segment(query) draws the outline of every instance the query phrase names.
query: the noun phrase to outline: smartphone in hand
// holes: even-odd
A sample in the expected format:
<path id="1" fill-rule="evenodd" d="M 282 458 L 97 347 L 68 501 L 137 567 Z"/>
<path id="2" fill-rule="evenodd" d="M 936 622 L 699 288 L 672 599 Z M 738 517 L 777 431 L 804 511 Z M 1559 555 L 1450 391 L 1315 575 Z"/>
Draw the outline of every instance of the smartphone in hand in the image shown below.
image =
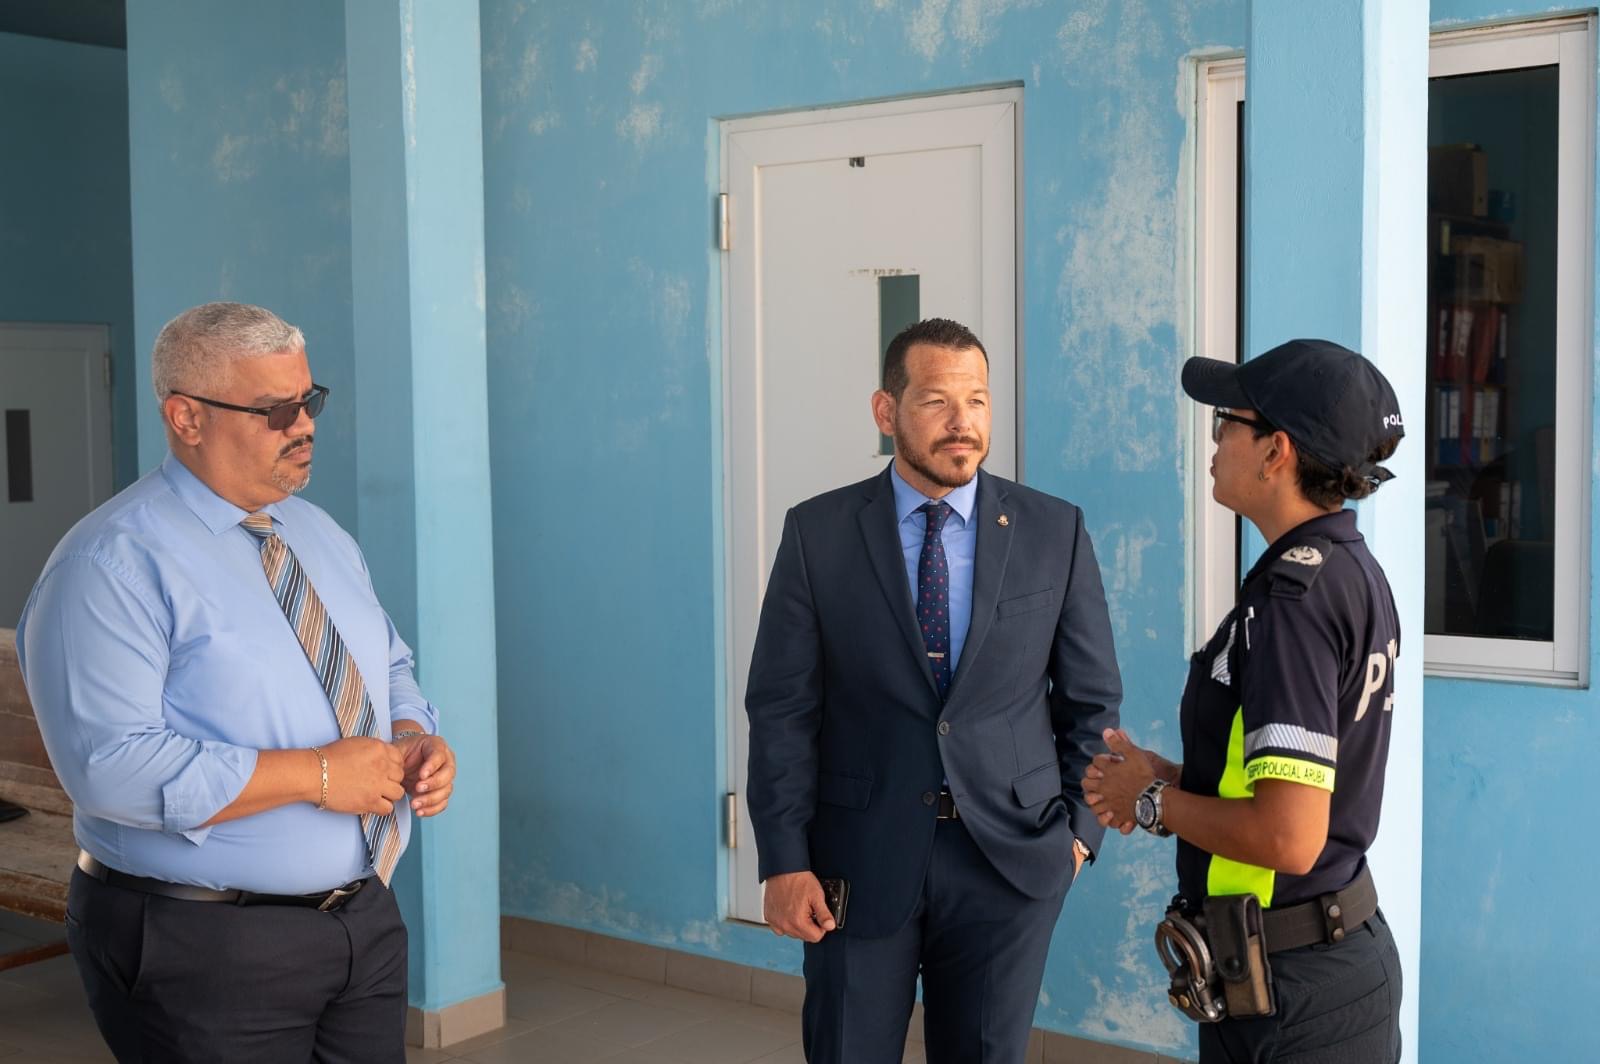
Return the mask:
<path id="1" fill-rule="evenodd" d="M 823 890 L 826 905 L 834 921 L 836 930 L 844 927 L 849 895 L 849 882 L 841 878 L 821 878 L 820 883 Z"/>

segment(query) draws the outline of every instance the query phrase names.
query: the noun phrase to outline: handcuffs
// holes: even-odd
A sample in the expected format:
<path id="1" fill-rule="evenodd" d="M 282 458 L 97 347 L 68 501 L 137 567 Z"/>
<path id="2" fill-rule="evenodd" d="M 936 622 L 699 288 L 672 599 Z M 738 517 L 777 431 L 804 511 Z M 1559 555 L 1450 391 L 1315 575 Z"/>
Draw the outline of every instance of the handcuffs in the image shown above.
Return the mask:
<path id="1" fill-rule="evenodd" d="M 1217 1022 L 1227 1018 L 1246 1018 L 1273 1015 L 1277 1011 L 1272 973 L 1268 959 L 1259 899 L 1253 894 L 1207 897 L 1200 912 L 1194 912 L 1182 896 L 1175 897 L 1155 933 L 1156 949 L 1170 977 L 1168 996 L 1172 1004 L 1190 1018 L 1200 1022 Z"/>
<path id="2" fill-rule="evenodd" d="M 1170 976 L 1169 1001 L 1187 1016 L 1199 1022 L 1217 1022 L 1228 1017 L 1270 1016 L 1276 1011 L 1271 968 L 1268 962 L 1260 898 L 1253 894 L 1208 896 L 1198 911 L 1181 895 L 1174 898 L 1155 934 L 1156 949 Z M 1157 778 L 1140 793 L 1135 802 L 1135 823 L 1162 838 L 1172 834 L 1163 823 L 1163 791 L 1168 781 Z"/>

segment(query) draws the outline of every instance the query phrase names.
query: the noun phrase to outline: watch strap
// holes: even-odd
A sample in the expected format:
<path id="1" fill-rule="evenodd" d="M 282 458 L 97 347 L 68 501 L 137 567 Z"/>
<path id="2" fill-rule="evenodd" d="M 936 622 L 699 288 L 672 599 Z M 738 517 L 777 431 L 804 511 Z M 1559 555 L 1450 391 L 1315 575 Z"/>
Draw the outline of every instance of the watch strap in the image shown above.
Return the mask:
<path id="1" fill-rule="evenodd" d="M 1140 794 L 1140 799 L 1147 799 L 1153 809 L 1152 822 L 1147 825 L 1141 824 L 1147 831 L 1159 837 L 1169 837 L 1173 833 L 1163 824 L 1164 806 L 1162 793 L 1169 784 L 1166 780 L 1157 777 Z"/>

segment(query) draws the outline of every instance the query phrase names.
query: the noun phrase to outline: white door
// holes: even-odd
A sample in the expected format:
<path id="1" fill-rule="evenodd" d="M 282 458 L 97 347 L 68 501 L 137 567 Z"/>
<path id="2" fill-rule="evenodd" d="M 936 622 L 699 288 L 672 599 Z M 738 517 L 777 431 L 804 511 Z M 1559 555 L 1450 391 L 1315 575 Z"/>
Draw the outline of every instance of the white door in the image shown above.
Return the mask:
<path id="1" fill-rule="evenodd" d="M 729 194 L 730 249 L 725 261 L 725 505 L 728 559 L 730 768 L 737 827 L 731 864 L 731 915 L 752 921 L 762 919 L 755 844 L 744 802 L 748 730 L 743 701 L 760 606 L 787 509 L 810 496 L 872 476 L 887 465 L 893 449 L 876 429 L 869 410 L 887 341 L 904 326 L 927 317 L 949 317 L 970 326 L 989 352 L 993 424 L 988 470 L 1012 478 L 1017 472 L 1016 139 L 1019 93 L 999 90 L 724 122 L 724 182 Z"/>
<path id="2" fill-rule="evenodd" d="M 112 487 L 108 328 L 97 325 L 0 324 L 0 627 L 14 627 L 32 586 L 51 550 L 77 520 L 109 497 Z"/>

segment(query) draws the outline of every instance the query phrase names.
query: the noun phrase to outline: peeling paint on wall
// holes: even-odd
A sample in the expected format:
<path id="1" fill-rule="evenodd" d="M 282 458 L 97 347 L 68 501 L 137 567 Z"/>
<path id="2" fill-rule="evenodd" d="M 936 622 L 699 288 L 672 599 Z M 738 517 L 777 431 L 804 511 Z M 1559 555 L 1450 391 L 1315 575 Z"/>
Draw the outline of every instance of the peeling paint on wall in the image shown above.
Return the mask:
<path id="1" fill-rule="evenodd" d="M 534 87 L 540 71 L 540 48 L 536 42 L 529 42 L 522 51 L 515 75 L 508 81 L 504 83 L 504 96 L 509 99 L 518 100 L 525 100 Z"/>
<path id="2" fill-rule="evenodd" d="M 1099 976 L 1091 976 L 1088 981 L 1095 1000 L 1090 1012 L 1078 1029 L 1083 1035 L 1117 1043 L 1133 1043 L 1182 1052 L 1188 1049 L 1192 1034 L 1191 1025 L 1166 1001 L 1166 983 L 1125 991 L 1108 989 Z"/>
<path id="3" fill-rule="evenodd" d="M 169 67 L 163 74 L 159 83 L 159 89 L 160 97 L 173 112 L 181 112 L 185 106 L 186 100 L 182 79 L 176 68 Z"/>
<path id="4" fill-rule="evenodd" d="M 487 37 L 483 60 L 486 136 L 496 139 L 505 136 L 508 130 L 518 127 L 535 136 L 543 135 L 561 124 L 562 115 L 550 105 L 550 74 L 537 36 L 516 49 L 511 43 L 512 38 L 500 35 L 491 42 Z M 576 70 L 593 69 L 599 55 L 589 40 L 576 49 Z"/>
<path id="5" fill-rule="evenodd" d="M 255 175 L 258 166 L 249 158 L 252 138 L 229 133 L 222 136 L 211 156 L 211 165 L 216 178 L 223 183 L 247 180 Z"/>
<path id="6" fill-rule="evenodd" d="M 660 72 L 661 68 L 661 56 L 652 54 L 646 54 L 641 59 L 640 64 L 630 80 L 630 89 L 635 96 L 641 95 Z"/>
<path id="7" fill-rule="evenodd" d="M 401 30 L 401 44 L 403 63 L 403 123 L 408 150 L 415 152 L 417 143 L 416 125 L 417 107 L 416 52 L 414 6 L 409 2 L 402 5 Z"/>
<path id="8" fill-rule="evenodd" d="M 345 78 L 340 76 L 327 79 L 321 114 L 321 131 L 319 141 L 320 151 L 329 158 L 348 157 L 348 116 Z"/>
<path id="9" fill-rule="evenodd" d="M 273 5 L 185 5 L 172 0 L 150 0 L 129 8 L 128 121 L 132 145 L 130 192 L 138 231 L 158 236 L 133 243 L 135 348 L 147 353 L 158 328 L 181 309 L 209 299 L 234 298 L 270 306 L 305 330 L 319 381 L 348 397 L 354 372 L 351 358 L 348 125 L 342 8 L 310 0 L 285 0 Z M 336 416 L 318 425 L 327 447 L 308 495 L 348 528 L 355 528 L 353 418 Z M 164 434 L 152 407 L 138 409 L 139 466 L 151 469 L 165 451 Z"/>
<path id="10" fill-rule="evenodd" d="M 1023 319 L 1028 482 L 1084 505 L 1100 559 L 1124 665 L 1130 728 L 1167 739 L 1184 665 L 1181 437 L 1177 429 L 1179 172 L 1187 115 L 1173 110 L 1173 69 L 1205 41 L 1243 41 L 1244 0 L 1054 4 L 1009 0 L 821 0 L 804 9 L 776 0 L 698 3 L 627 0 L 608 9 L 484 0 L 485 126 L 505 130 L 485 145 L 498 580 L 548 611 L 501 611 L 502 667 L 503 714 L 506 910 L 793 972 L 800 958 L 767 933 L 721 920 L 727 889 L 715 818 L 728 771 L 719 697 L 715 493 L 720 490 L 721 280 L 712 241 L 712 202 L 719 187 L 717 117 L 1028 79 L 1023 115 Z M 1042 988 L 1038 1022 L 1059 1030 L 1187 1055 L 1193 1034 L 1167 1004 L 1148 933 L 1174 883 L 1170 851 L 1116 839 L 1073 898 Z M 585 822 L 601 821 L 617 852 L 603 855 L 546 812 L 563 806 L 577 787 L 601 795 Z M 614 607 L 622 597 L 676 617 L 670 631 L 653 632 Z M 515 58 L 535 42 L 546 58 L 524 92 Z M 580 528 L 540 503 L 554 493 L 591 519 Z M 621 672 L 596 643 L 627 642 L 637 666 Z M 527 561 L 526 542 L 572 560 L 557 571 Z M 546 112 L 560 118 L 535 141 L 522 132 Z M 561 396 L 585 396 L 582 413 L 559 409 Z M 643 507 L 652 515 L 647 536 L 632 519 Z"/>
<path id="11" fill-rule="evenodd" d="M 1117 524 L 1110 524 L 1096 531 L 1097 555 L 1101 568 L 1114 633 L 1118 638 L 1119 648 L 1123 645 L 1135 612 L 1134 602 L 1144 591 L 1144 558 L 1147 550 L 1159 542 L 1159 535 L 1153 522 L 1145 518 L 1128 527 Z"/>
<path id="12" fill-rule="evenodd" d="M 632 141 L 636 147 L 641 147 L 660 132 L 662 109 L 661 104 L 635 104 L 629 110 L 626 116 L 617 123 L 617 130 L 620 136 Z"/>
<path id="13" fill-rule="evenodd" d="M 648 920 L 639 916 L 638 905 L 625 894 L 608 890 L 590 891 L 575 883 L 533 873 L 502 885 L 504 890 L 540 898 L 540 920 L 574 926 L 670 948 L 697 947 L 701 951 L 714 954 L 720 950 L 728 937 L 728 924 L 714 920 L 693 920 L 677 925 Z"/>
<path id="14" fill-rule="evenodd" d="M 1177 268 L 1175 156 L 1170 145 L 1172 116 L 1160 103 L 1164 95 L 1141 71 L 1150 35 L 1139 3 L 1129 3 L 1114 26 L 1107 28 L 1105 3 L 1072 14 L 1057 32 L 1061 63 L 1070 82 L 1117 86 L 1118 103 L 1087 119 L 1077 141 L 1080 150 L 1109 170 L 1097 196 L 1077 207 L 1054 235 L 1067 251 L 1057 286 L 1057 312 L 1061 318 L 1060 353 L 1070 367 L 1067 380 L 1080 411 L 1060 450 L 1065 467 L 1082 470 L 1108 460 L 1118 472 L 1152 470 L 1179 449 L 1175 437 L 1143 429 L 1153 423 L 1169 423 L 1177 364 L 1170 338 L 1175 328 L 1174 277 Z M 1087 45 L 1093 33 L 1112 33 L 1110 44 L 1100 38 L 1098 50 Z"/>
<path id="15" fill-rule="evenodd" d="M 1120 939 L 1114 953 L 1114 966 L 1079 967 L 1093 996 L 1077 1029 L 1085 1035 L 1123 1043 L 1133 1042 L 1174 1052 L 1188 1049 L 1193 1027 L 1167 1002 L 1167 976 L 1157 961 L 1151 935 L 1175 889 L 1171 867 L 1172 851 L 1170 844 L 1137 835 L 1107 843 L 1118 847 L 1117 862 L 1108 869 L 1115 885 L 1103 893 L 1117 900 L 1123 911 Z"/>
<path id="16" fill-rule="evenodd" d="M 930 62 L 937 59 L 944 46 L 947 34 L 955 40 L 963 59 L 994 42 L 998 31 L 997 22 L 1009 11 L 1039 6 L 1040 0 L 953 0 L 920 0 L 920 6 L 906 18 L 906 35 L 912 50 Z"/>
<path id="17" fill-rule="evenodd" d="M 530 320 L 536 318 L 539 312 L 538 301 L 513 282 L 508 280 L 499 280 L 496 285 L 495 313 L 491 317 L 491 336 L 521 333 Z M 496 277 L 502 277 L 501 271 L 496 270 Z"/>
<path id="18" fill-rule="evenodd" d="M 944 19 L 951 0 L 921 0 L 921 7 L 907 19 L 906 33 L 912 49 L 930 62 L 937 58 L 945 39 Z"/>

